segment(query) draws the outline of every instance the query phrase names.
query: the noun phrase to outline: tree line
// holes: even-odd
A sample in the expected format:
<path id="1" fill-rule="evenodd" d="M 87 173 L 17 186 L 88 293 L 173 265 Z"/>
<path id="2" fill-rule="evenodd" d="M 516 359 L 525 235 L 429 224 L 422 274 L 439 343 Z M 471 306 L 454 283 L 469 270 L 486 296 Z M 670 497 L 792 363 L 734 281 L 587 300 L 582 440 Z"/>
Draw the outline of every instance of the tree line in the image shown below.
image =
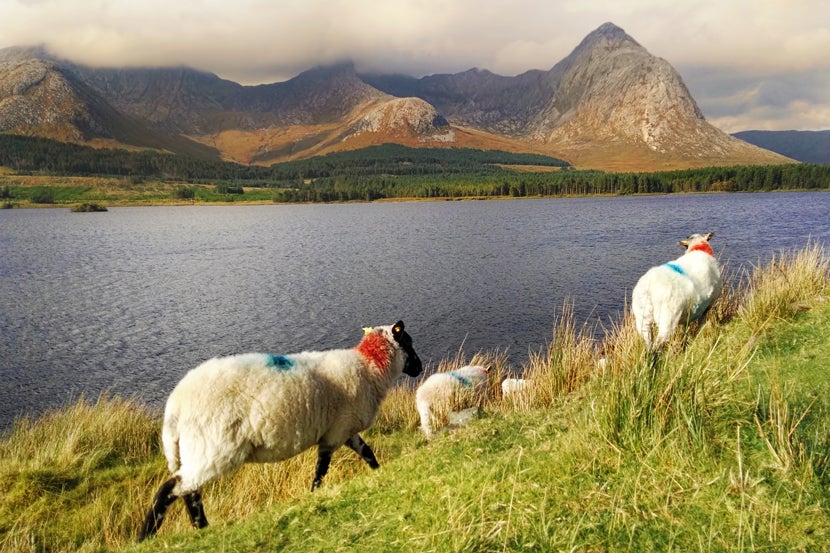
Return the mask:
<path id="1" fill-rule="evenodd" d="M 367 201 L 388 198 L 522 197 L 577 195 L 615 195 L 661 193 L 830 189 L 830 165 L 803 164 L 721 167 L 650 173 L 614 173 L 574 170 L 565 162 L 549 156 L 468 149 L 419 149 L 390 144 L 273 165 L 269 167 L 199 159 L 148 151 L 102 150 L 37 138 L 0 134 L 0 164 L 17 172 L 56 175 L 78 175 L 121 176 L 140 183 L 143 179 L 163 179 L 185 184 L 213 182 L 226 193 L 241 193 L 244 187 L 271 188 L 275 202 L 308 202 Z M 548 166 L 550 171 L 532 172 L 516 170 L 517 165 Z"/>
<path id="2" fill-rule="evenodd" d="M 246 186 L 260 186 L 293 185 L 309 179 L 341 177 L 350 178 L 375 175 L 477 174 L 501 171 L 497 165 L 534 165 L 554 167 L 569 167 L 567 162 L 545 155 L 469 149 L 412 148 L 391 144 L 369 147 L 358 151 L 340 152 L 303 160 L 280 163 L 269 166 L 249 165 L 223 161 L 198 159 L 186 156 L 149 151 L 134 152 L 120 149 L 98 149 L 41 138 L 0 134 L 0 165 L 8 167 L 22 174 L 30 173 L 76 176 L 126 176 L 138 178 L 159 178 L 189 182 L 202 182 L 209 180 L 242 182 Z"/>
<path id="3" fill-rule="evenodd" d="M 612 195 L 739 191 L 802 190 L 830 189 L 830 165 L 793 164 L 780 166 L 746 166 L 653 173 L 605 173 L 597 171 L 570 171 L 539 173 L 523 173 L 512 171 L 496 174 L 363 177 L 357 178 L 320 178 L 294 187 L 275 190 L 275 200 L 289 202 L 320 202 L 361 200 L 368 201 L 384 198 L 411 198 L 514 197 L 592 195 Z"/>

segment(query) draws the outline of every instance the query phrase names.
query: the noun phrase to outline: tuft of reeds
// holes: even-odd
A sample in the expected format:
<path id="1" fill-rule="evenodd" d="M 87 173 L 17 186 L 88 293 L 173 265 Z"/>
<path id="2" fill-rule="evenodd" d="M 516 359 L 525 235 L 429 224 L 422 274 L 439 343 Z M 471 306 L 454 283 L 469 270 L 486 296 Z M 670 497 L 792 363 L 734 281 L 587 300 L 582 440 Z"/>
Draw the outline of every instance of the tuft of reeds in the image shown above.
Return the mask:
<path id="1" fill-rule="evenodd" d="M 529 381 L 529 391 L 521 396 L 525 408 L 547 408 L 553 406 L 557 400 L 576 390 L 603 370 L 604 361 L 601 363 L 597 353 L 597 345 L 593 337 L 593 333 L 587 325 L 580 327 L 576 324 L 573 306 L 570 301 L 566 301 L 561 314 L 554 325 L 553 336 L 543 352 L 531 354 L 523 373 L 525 379 Z"/>
<path id="2" fill-rule="evenodd" d="M 157 431 L 157 416 L 138 401 L 103 394 L 94 404 L 82 397 L 68 407 L 50 411 L 37 419 L 26 418 L 18 420 L 0 443 L 0 458 L 6 467 L 12 466 L 20 470 L 40 471 L 49 466 L 59 470 L 88 472 L 108 467 L 115 463 L 130 463 L 145 459 L 158 452 L 158 443 L 154 436 Z"/>
<path id="3" fill-rule="evenodd" d="M 747 279 L 741 294 L 743 300 L 738 311 L 740 317 L 750 325 L 754 332 L 759 332 L 773 320 L 788 317 L 806 308 L 807 302 L 827 293 L 827 282 L 830 275 L 830 261 L 821 245 L 815 243 L 795 252 L 783 252 L 774 257 L 768 264 L 756 267 Z"/>
<path id="4" fill-rule="evenodd" d="M 136 480 L 146 475 L 146 463 L 158 458 L 157 417 L 137 401 L 103 395 L 94 404 L 82 398 L 66 408 L 49 412 L 38 419 L 20 419 L 0 442 L 0 551 L 77 551 L 90 540 L 90 533 L 98 536 L 93 542 L 115 544 L 123 543 L 127 528 L 132 527 L 134 502 L 138 500 Z"/>

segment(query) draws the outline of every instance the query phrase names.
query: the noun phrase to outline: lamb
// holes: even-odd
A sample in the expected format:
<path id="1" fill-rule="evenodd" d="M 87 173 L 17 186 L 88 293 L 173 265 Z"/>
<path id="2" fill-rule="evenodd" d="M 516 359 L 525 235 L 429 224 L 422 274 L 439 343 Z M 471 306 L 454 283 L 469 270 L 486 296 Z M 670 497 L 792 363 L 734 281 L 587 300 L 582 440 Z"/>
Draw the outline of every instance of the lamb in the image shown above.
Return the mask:
<path id="1" fill-rule="evenodd" d="M 427 439 L 431 439 L 433 435 L 433 424 L 445 417 L 450 410 L 480 406 L 487 397 L 488 389 L 488 372 L 486 368 L 478 365 L 468 365 L 453 371 L 433 374 L 420 385 L 416 392 L 416 406 L 420 416 L 421 428 Z"/>
<path id="2" fill-rule="evenodd" d="M 375 470 L 379 465 L 371 449 L 358 434 L 374 422 L 387 391 L 402 373 L 415 377 L 421 373 L 422 365 L 401 320 L 394 325 L 366 328 L 364 337 L 355 348 L 281 355 L 254 353 L 211 359 L 188 372 L 173 390 L 166 404 L 162 435 L 163 449 L 172 476 L 158 490 L 138 536 L 139 542 L 158 532 L 169 506 L 181 496 L 193 526 L 199 529 L 207 525 L 200 490 L 205 483 L 248 462 L 275 462 L 292 457 L 317 444 L 318 457 L 311 489 L 316 489 L 327 472 L 333 452 L 345 443 Z"/>
<path id="3" fill-rule="evenodd" d="M 502 396 L 504 398 L 520 396 L 528 391 L 530 387 L 530 381 L 526 379 L 516 378 L 506 378 L 501 382 Z"/>
<path id="4" fill-rule="evenodd" d="M 681 320 L 685 323 L 701 319 L 714 300 L 719 297 L 722 287 L 721 273 L 709 242 L 715 233 L 709 233 L 705 235 L 695 234 L 678 243 L 686 248 L 685 254 L 673 261 L 652 268 L 641 277 L 633 290 L 631 307 L 637 330 L 644 340 L 649 353 L 659 351 L 674 333 Z M 657 328 L 657 336 L 653 335 L 655 324 Z"/>

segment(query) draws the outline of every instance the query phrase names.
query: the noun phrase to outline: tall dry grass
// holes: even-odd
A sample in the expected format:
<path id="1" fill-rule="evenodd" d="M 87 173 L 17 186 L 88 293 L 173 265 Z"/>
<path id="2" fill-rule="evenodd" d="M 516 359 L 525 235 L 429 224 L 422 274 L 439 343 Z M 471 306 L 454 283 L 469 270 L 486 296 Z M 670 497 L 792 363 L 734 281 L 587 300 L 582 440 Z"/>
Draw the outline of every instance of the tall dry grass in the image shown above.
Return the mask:
<path id="1" fill-rule="evenodd" d="M 830 274 L 830 262 L 824 249 L 820 244 L 813 243 L 802 249 L 794 252 L 781 252 L 765 265 L 756 266 L 746 280 L 741 293 L 742 301 L 738 311 L 740 317 L 750 325 L 756 332 L 762 330 L 773 320 L 790 316 L 804 309 L 809 302 L 817 297 L 827 293 L 827 281 Z"/>
<path id="2" fill-rule="evenodd" d="M 157 417 L 136 401 L 103 396 L 93 404 L 82 399 L 65 409 L 52 411 L 37 420 L 21 419 L 0 442 L 0 551 L 81 551 L 88 546 L 123 543 L 125 534 L 133 525 L 133 509 L 140 496 L 138 481 L 149 476 L 147 463 L 158 455 L 157 438 Z"/>
<path id="3" fill-rule="evenodd" d="M 550 408 L 566 396 L 590 384 L 599 383 L 599 391 L 591 389 L 591 393 L 605 392 L 603 414 L 605 423 L 617 439 L 634 443 L 651 443 L 683 429 L 687 440 L 700 445 L 707 443 L 708 435 L 718 432 L 703 425 L 721 406 L 730 405 L 742 414 L 748 407 L 743 400 L 735 402 L 734 386 L 746 376 L 746 368 L 753 356 L 755 340 L 750 338 L 737 343 L 724 344 L 720 337 L 723 327 L 738 317 L 757 333 L 773 319 L 795 313 L 807 302 L 826 291 L 829 261 L 822 247 L 811 245 L 797 252 L 782 254 L 748 272 L 737 274 L 725 267 L 723 291 L 703 320 L 678 331 L 661 357 L 648 354 L 628 312 L 611 324 L 602 341 L 596 340 L 593 327 L 577 324 L 572 304 L 566 301 L 553 326 L 552 338 L 543 351 L 531 354 L 527 362 L 517 369 L 509 364 L 508 356 L 501 351 L 480 352 L 468 357 L 460 347 L 454 357 L 441 360 L 434 372 L 447 372 L 469 364 L 490 366 L 490 408 L 497 412 Z M 385 432 L 418 429 L 418 416 L 414 406 L 414 387 L 402 386 L 392 391 L 382 407 L 376 427 Z M 506 377 L 520 376 L 531 383 L 526 391 L 507 398 L 502 397 L 500 384 Z M 650 440 L 643 434 L 646 428 L 659 429 Z"/>

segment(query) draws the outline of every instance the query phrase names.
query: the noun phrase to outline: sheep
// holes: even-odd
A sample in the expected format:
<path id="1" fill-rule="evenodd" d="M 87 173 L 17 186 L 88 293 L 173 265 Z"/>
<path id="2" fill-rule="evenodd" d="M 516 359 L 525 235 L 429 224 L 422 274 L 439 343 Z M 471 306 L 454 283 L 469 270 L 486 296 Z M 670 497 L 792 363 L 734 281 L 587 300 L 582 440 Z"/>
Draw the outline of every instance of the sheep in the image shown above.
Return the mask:
<path id="1" fill-rule="evenodd" d="M 501 383 L 501 399 L 509 405 L 515 407 L 524 407 L 530 404 L 535 396 L 534 389 L 529 379 L 519 378 L 505 378 Z"/>
<path id="2" fill-rule="evenodd" d="M 292 457 L 317 444 L 318 456 L 311 490 L 318 488 L 328 469 L 333 452 L 344 444 L 353 450 L 374 470 L 379 465 L 371 449 L 358 434 L 374 422 L 387 391 L 402 372 L 414 378 L 422 372 L 422 365 L 401 320 L 394 325 L 365 328 L 365 336 L 355 348 L 280 355 L 253 353 L 210 359 L 188 372 L 170 394 L 165 407 L 162 436 L 163 449 L 171 476 L 158 490 L 138 536 L 139 542 L 157 533 L 170 505 L 179 497 L 183 498 L 192 526 L 201 528 L 207 525 L 200 490 L 205 483 L 248 462 L 275 462 Z"/>
<path id="3" fill-rule="evenodd" d="M 431 439 L 433 435 L 433 423 L 446 416 L 450 410 L 479 406 L 486 399 L 488 391 L 488 370 L 484 367 L 476 365 L 468 365 L 453 371 L 433 374 L 420 385 L 416 392 L 416 406 L 421 420 L 421 428 L 427 439 Z"/>
<path id="4" fill-rule="evenodd" d="M 694 234 L 678 243 L 686 248 L 685 254 L 673 261 L 651 268 L 640 278 L 632 292 L 631 310 L 634 316 L 636 329 L 643 338 L 650 353 L 659 351 L 673 334 L 681 321 L 685 323 L 700 319 L 719 296 L 722 288 L 721 272 L 709 242 L 714 233 Z M 655 324 L 657 328 L 657 336 L 653 335 Z"/>
<path id="5" fill-rule="evenodd" d="M 502 396 L 503 398 L 516 397 L 526 392 L 529 388 L 530 384 L 529 380 L 518 378 L 507 378 L 501 382 Z"/>

